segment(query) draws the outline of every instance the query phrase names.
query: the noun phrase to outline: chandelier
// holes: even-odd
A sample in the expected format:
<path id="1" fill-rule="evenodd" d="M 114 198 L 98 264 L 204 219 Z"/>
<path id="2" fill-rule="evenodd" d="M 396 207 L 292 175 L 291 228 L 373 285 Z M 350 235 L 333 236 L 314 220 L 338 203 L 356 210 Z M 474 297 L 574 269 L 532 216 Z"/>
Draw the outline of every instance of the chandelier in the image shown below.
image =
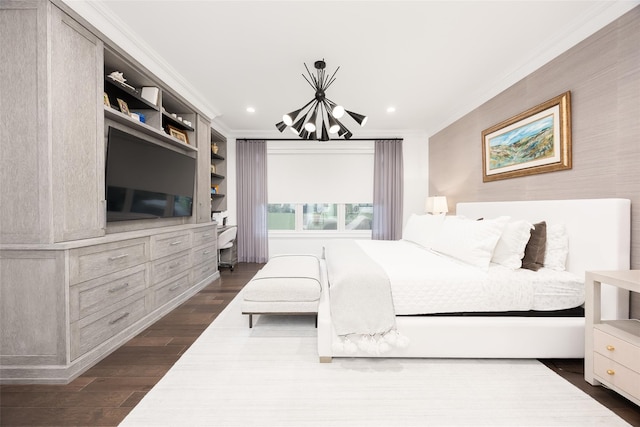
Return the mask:
<path id="1" fill-rule="evenodd" d="M 350 139 L 353 135 L 345 125 L 339 121 L 346 113 L 361 126 L 364 126 L 367 120 L 366 116 L 346 110 L 326 97 L 325 92 L 335 80 L 335 76 L 340 67 L 338 67 L 328 79 L 325 72 L 326 64 L 324 60 L 319 60 L 314 63 L 316 71 L 316 77 L 311 73 L 305 62 L 305 67 L 309 76 L 302 75 L 315 91 L 315 96 L 304 106 L 290 113 L 283 115 L 283 120 L 275 125 L 281 133 L 288 127 L 302 139 L 328 141 L 330 134 L 336 134 L 341 138 Z"/>

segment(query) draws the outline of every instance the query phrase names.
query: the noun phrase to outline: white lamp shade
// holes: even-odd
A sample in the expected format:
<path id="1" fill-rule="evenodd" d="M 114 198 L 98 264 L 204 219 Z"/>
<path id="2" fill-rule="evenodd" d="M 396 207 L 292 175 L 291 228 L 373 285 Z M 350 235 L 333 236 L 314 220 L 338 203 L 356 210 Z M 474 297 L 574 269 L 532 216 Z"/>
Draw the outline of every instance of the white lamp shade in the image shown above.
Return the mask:
<path id="1" fill-rule="evenodd" d="M 433 197 L 428 197 L 426 201 L 426 212 L 436 214 L 448 213 L 448 207 L 447 200 L 445 196 L 435 196 Z"/>

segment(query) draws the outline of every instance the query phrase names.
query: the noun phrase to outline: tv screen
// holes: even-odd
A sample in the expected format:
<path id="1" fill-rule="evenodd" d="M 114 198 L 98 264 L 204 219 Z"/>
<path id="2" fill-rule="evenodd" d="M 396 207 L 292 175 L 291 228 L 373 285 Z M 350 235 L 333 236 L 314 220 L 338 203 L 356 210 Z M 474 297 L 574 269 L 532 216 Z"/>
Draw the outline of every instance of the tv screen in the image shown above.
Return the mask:
<path id="1" fill-rule="evenodd" d="M 196 159 L 129 134 L 113 127 L 109 127 L 106 163 L 106 185 L 107 221 L 114 221 L 191 216 L 192 212 Z"/>

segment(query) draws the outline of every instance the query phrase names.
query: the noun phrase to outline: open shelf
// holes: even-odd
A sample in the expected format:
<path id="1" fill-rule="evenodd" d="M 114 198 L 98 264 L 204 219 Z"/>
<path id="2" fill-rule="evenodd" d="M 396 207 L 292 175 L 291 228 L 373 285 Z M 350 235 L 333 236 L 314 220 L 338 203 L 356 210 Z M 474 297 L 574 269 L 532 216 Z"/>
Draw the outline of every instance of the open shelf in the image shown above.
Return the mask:
<path id="1" fill-rule="evenodd" d="M 211 177 L 213 178 L 220 179 L 225 179 L 225 176 L 217 174 L 218 173 L 211 173 Z"/>
<path id="2" fill-rule="evenodd" d="M 184 143 L 160 130 L 132 118 L 116 110 L 105 105 L 104 107 L 105 117 L 121 124 L 123 124 L 148 135 L 159 139 L 174 146 L 196 153 L 198 149 L 193 146 Z"/>
<path id="3" fill-rule="evenodd" d="M 219 155 L 212 152 L 211 155 L 211 159 L 213 160 L 217 160 L 224 161 L 225 159 L 224 157 Z"/>
<path id="4" fill-rule="evenodd" d="M 159 112 L 159 107 L 151 103 L 140 96 L 140 91 L 124 83 L 119 82 L 106 75 L 105 82 L 111 87 L 116 89 L 116 97 L 119 93 L 126 94 L 126 101 L 130 109 L 141 109 L 148 108 Z M 110 98 L 110 102 L 114 105 L 116 105 L 116 100 Z M 106 90 L 106 92 L 112 92 L 111 90 Z"/>

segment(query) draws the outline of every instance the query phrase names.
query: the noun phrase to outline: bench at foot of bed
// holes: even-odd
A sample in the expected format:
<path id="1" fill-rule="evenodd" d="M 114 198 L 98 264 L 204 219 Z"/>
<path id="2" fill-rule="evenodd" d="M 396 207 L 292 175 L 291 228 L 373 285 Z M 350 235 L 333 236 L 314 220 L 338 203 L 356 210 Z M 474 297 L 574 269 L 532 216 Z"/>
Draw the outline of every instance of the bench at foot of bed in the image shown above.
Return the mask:
<path id="1" fill-rule="evenodd" d="M 317 319 L 318 305 L 321 293 L 320 272 L 320 262 L 318 258 L 312 255 L 279 255 L 271 258 L 267 263 L 251 280 L 243 290 L 242 314 L 249 315 L 249 328 L 253 327 L 253 314 L 303 315 L 307 314 L 316 316 L 316 327 Z"/>

